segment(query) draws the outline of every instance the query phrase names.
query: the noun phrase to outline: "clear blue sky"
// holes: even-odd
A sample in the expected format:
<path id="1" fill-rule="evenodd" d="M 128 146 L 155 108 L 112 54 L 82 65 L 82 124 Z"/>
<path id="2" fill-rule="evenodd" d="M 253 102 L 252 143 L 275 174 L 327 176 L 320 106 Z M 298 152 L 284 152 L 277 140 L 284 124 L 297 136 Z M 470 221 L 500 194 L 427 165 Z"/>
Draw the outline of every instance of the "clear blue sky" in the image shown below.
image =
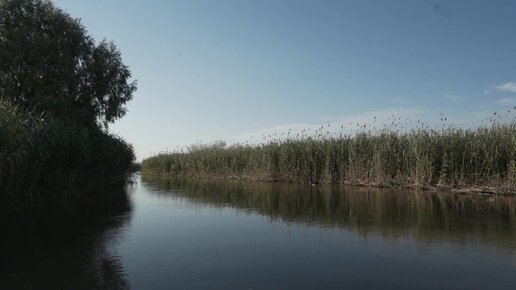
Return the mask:
<path id="1" fill-rule="evenodd" d="M 232 140 L 257 132 L 292 126 L 314 125 L 392 113 L 418 118 L 438 119 L 440 111 L 460 123 L 488 116 L 492 112 L 512 108 L 516 102 L 516 1 L 363 1 L 293 1 L 271 0 L 205 1 L 55 0 L 54 4 L 80 19 L 97 41 L 105 38 L 117 44 L 139 84 L 139 88 L 125 118 L 112 125 L 111 129 L 133 143 L 139 159 L 168 148 L 194 143 L 198 140 L 208 142 L 218 139 Z"/>

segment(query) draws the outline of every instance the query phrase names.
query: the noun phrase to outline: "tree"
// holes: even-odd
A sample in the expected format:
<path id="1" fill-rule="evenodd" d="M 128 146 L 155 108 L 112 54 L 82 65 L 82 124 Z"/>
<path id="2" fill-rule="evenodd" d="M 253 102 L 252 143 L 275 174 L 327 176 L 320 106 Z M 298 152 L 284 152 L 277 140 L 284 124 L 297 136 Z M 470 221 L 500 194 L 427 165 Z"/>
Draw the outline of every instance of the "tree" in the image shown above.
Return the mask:
<path id="1" fill-rule="evenodd" d="M 56 117 L 92 124 L 102 123 L 106 125 L 126 114 L 125 103 L 132 99 L 137 83 L 131 80 L 131 73 L 127 65 L 122 62 L 121 55 L 114 44 L 105 40 L 97 44 L 79 21 L 53 5 L 50 1 L 40 0 L 0 0 L 0 97 L 11 99 L 17 104 L 33 110 L 49 112 Z"/>

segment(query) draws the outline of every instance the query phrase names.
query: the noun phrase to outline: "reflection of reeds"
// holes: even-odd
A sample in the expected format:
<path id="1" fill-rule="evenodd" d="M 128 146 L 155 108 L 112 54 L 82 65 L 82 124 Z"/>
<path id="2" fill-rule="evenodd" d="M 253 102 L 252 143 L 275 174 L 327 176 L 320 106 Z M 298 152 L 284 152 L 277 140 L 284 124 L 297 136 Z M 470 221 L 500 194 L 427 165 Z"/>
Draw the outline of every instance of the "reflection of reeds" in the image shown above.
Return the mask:
<path id="1" fill-rule="evenodd" d="M 328 183 L 349 184 L 365 184 L 383 186 L 408 186 L 420 188 L 435 187 L 460 188 L 478 186 L 493 186 L 504 191 L 514 192 L 516 188 L 516 121 L 503 123 L 493 119 L 488 123 L 476 129 L 461 129 L 451 125 L 435 130 L 419 124 L 409 130 L 400 130 L 394 122 L 394 129 L 389 127 L 379 130 L 358 124 L 359 131 L 353 135 L 340 135 L 336 138 L 322 127 L 313 133 L 304 132 L 291 139 L 289 131 L 285 139 L 273 139 L 258 145 L 238 145 L 227 147 L 222 142 L 211 146 L 194 146 L 185 151 L 162 153 L 142 161 L 142 170 L 151 173 L 179 176 L 216 177 L 231 177 L 290 182 Z"/>
<path id="2" fill-rule="evenodd" d="M 174 189 L 174 195 L 169 195 L 167 190 L 159 192 L 173 198 L 179 196 L 194 202 L 224 207 L 229 206 L 240 210 L 257 212 L 268 217 L 272 220 L 281 220 L 288 223 L 297 223 L 344 228 L 354 230 L 363 235 L 376 234 L 391 238 L 408 235 L 424 241 L 439 240 L 453 240 L 459 244 L 470 238 L 483 242 L 507 242 L 508 246 L 512 246 L 516 235 L 516 198 L 500 196 L 486 197 L 437 192 L 419 192 L 403 190 L 356 187 L 315 187 L 293 184 L 204 181 L 189 179 L 174 179 L 143 175 L 143 181 L 147 184 L 153 184 L 165 189 Z"/>

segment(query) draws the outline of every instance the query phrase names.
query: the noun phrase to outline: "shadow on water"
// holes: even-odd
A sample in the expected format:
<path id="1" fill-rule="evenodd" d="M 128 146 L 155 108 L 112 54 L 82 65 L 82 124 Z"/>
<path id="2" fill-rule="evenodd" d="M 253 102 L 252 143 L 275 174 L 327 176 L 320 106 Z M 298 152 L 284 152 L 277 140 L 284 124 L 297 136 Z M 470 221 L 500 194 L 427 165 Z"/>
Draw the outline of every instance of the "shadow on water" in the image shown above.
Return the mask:
<path id="1" fill-rule="evenodd" d="M 0 289 L 172 289 L 333 289 L 345 284 L 357 289 L 439 289 L 445 287 L 456 289 L 486 288 L 509 289 L 514 285 L 513 270 L 516 258 L 516 198 L 468 196 L 446 193 L 350 187 L 316 187 L 290 184 L 202 181 L 142 176 L 142 182 L 125 190 L 95 195 L 112 197 L 109 203 L 96 201 L 80 210 L 67 210 L 66 214 L 50 214 L 55 218 L 33 219 L 0 224 Z"/>
<path id="2" fill-rule="evenodd" d="M 53 213 L 49 216 L 36 219 L 32 218 L 1 225 L 2 236 L 0 243 L 0 289 L 129 289 L 120 259 L 116 252 L 117 241 L 130 221 L 131 207 L 127 194 L 130 187 L 109 192 L 110 198 L 109 205 L 101 206 L 98 201 L 96 207 L 92 207 L 86 212 L 84 207 L 74 215 L 68 211 L 59 218 Z"/>
<path id="3" fill-rule="evenodd" d="M 463 247 L 468 243 L 473 243 L 488 247 L 492 246 L 516 257 L 516 198 L 500 196 L 477 196 L 463 195 L 445 192 L 422 192 L 407 190 L 358 187 L 312 187 L 304 185 L 269 183 L 253 183 L 161 178 L 154 176 L 143 176 L 142 180 L 153 192 L 167 198 L 184 198 L 194 203 L 233 208 L 245 213 L 256 213 L 266 216 L 272 221 L 279 221 L 293 225 L 299 224 L 320 227 L 333 227 L 356 232 L 359 236 L 379 235 L 387 239 L 395 239 L 403 237 L 414 239 L 421 244 L 430 244 L 435 241 L 444 241 L 458 247 Z"/>

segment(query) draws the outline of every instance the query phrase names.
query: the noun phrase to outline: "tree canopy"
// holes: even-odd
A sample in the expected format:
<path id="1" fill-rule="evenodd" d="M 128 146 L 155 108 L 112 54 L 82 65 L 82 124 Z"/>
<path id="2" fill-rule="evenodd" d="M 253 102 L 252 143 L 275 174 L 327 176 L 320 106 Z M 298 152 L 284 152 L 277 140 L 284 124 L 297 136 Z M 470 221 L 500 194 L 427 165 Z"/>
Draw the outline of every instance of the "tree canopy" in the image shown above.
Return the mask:
<path id="1" fill-rule="evenodd" d="M 31 110 L 49 112 L 57 118 L 72 119 L 79 122 L 108 124 L 125 115 L 126 111 L 125 103 L 133 98 L 133 94 L 136 89 L 136 82 L 132 80 L 129 68 L 122 61 L 120 52 L 112 42 L 103 41 L 96 43 L 81 23 L 48 1 L 42 0 L 0 0 L 0 97 L 9 99 Z"/>

